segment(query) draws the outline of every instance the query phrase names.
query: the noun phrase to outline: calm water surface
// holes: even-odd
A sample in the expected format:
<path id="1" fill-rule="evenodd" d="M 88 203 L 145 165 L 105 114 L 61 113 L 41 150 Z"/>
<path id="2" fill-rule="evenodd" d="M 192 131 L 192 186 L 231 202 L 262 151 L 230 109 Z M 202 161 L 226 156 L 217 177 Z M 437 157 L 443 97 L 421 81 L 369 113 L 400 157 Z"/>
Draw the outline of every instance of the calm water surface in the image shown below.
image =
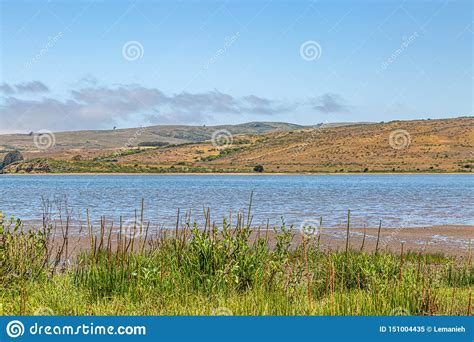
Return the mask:
<path id="1" fill-rule="evenodd" d="M 121 215 L 129 217 L 140 207 L 141 198 L 145 198 L 145 218 L 155 224 L 173 225 L 178 207 L 183 212 L 191 209 L 194 220 L 201 221 L 203 217 L 203 207 L 211 208 L 212 220 L 221 221 L 223 216 L 228 216 L 230 211 L 247 210 L 250 194 L 254 190 L 253 223 L 262 223 L 269 219 L 271 223 L 281 222 L 281 217 L 289 224 L 299 225 L 305 220 L 317 220 L 321 215 L 327 227 L 345 225 L 347 210 L 351 209 L 353 226 L 376 227 L 381 218 L 385 227 L 408 227 L 450 224 L 474 224 L 474 177 L 470 175 L 292 175 L 285 176 L 185 175 L 51 175 L 26 176 L 0 175 L 0 210 L 9 215 L 13 214 L 25 220 L 42 218 L 42 198 L 52 201 L 67 197 L 68 205 L 73 208 L 73 215 L 83 217 L 88 207 L 92 217 L 97 219 L 102 215 L 117 218 Z"/>

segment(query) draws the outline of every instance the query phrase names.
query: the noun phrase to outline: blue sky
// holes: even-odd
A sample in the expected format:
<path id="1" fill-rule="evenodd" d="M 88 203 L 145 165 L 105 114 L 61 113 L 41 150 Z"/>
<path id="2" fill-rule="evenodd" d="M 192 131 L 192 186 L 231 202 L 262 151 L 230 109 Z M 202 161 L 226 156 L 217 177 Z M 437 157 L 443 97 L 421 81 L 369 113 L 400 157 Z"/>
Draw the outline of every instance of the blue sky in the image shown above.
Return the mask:
<path id="1" fill-rule="evenodd" d="M 1 1 L 0 132 L 20 132 L 43 129 L 55 130 L 96 129 L 137 126 L 149 124 L 219 124 L 252 121 L 283 121 L 304 124 L 343 121 L 385 121 L 397 119 L 437 118 L 472 115 L 473 100 L 472 65 L 473 13 L 471 1 L 148 1 Z"/>

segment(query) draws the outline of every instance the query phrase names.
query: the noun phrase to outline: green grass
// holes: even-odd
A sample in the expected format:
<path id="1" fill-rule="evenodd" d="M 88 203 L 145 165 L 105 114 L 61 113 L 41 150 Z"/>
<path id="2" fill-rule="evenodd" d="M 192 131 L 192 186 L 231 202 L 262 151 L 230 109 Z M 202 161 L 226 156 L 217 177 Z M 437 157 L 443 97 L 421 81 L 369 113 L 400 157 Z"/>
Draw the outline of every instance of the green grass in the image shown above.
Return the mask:
<path id="1" fill-rule="evenodd" d="M 232 226 L 225 220 L 219 228 L 208 224 L 200 228 L 189 223 L 177 230 L 163 230 L 153 236 L 146 226 L 136 223 L 127 237 L 124 227 L 111 232 L 103 224 L 99 235 L 89 234 L 90 246 L 77 255 L 71 263 L 65 262 L 69 245 L 67 233 L 52 247 L 52 226 L 45 226 L 36 231 L 22 231 L 21 222 L 0 216 L 0 313 L 6 315 L 56 314 L 61 315 L 197 315 L 223 314 L 246 315 L 387 315 L 405 313 L 416 315 L 466 315 L 471 313 L 471 296 L 474 274 L 470 256 L 462 261 L 436 254 L 394 254 L 369 251 L 324 252 L 319 249 L 319 237 L 306 238 L 297 246 L 291 243 L 296 232 L 290 227 L 276 227 L 271 235 L 266 229 L 251 229 L 240 215 L 237 226 Z M 130 239 L 130 233 L 137 238 Z"/>
<path id="2" fill-rule="evenodd" d="M 221 173 L 244 172 L 251 172 L 251 167 L 248 170 L 235 168 L 205 167 L 183 165 L 183 163 L 178 162 L 174 165 L 165 165 L 159 166 L 146 164 L 128 163 L 119 163 L 115 161 L 93 160 L 70 161 L 40 158 L 36 158 L 23 162 L 11 164 L 15 169 L 8 171 L 14 173 L 50 173 L 54 174 L 71 173 L 158 173 Z"/>

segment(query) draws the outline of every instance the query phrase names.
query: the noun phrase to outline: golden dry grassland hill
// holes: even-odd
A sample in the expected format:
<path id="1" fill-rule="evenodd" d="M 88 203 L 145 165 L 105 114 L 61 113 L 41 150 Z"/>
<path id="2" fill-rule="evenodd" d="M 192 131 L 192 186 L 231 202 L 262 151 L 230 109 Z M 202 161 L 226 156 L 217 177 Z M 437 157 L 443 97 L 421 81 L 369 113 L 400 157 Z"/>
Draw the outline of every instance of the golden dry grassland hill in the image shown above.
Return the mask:
<path id="1" fill-rule="evenodd" d="M 0 136 L 0 146 L 4 145 L 4 151 L 13 148 L 20 149 L 26 160 L 7 166 L 3 171 L 9 173 L 62 172 L 252 172 L 259 171 L 275 173 L 327 172 L 334 173 L 357 172 L 471 172 L 474 165 L 474 117 L 463 117 L 452 119 L 401 121 L 393 121 L 388 123 L 304 126 L 276 123 L 252 123 L 235 126 L 201 127 L 179 126 L 167 126 L 163 132 L 156 127 L 142 129 L 143 133 L 137 137 L 136 130 L 98 132 L 95 136 L 90 132 L 65 132 L 56 134 L 56 145 L 48 150 L 39 150 L 31 147 L 31 136 L 29 143 L 21 136 L 23 146 L 10 137 Z M 218 142 L 212 140 L 212 132 L 227 130 L 233 135 Z M 155 147 L 149 142 L 159 142 Z"/>

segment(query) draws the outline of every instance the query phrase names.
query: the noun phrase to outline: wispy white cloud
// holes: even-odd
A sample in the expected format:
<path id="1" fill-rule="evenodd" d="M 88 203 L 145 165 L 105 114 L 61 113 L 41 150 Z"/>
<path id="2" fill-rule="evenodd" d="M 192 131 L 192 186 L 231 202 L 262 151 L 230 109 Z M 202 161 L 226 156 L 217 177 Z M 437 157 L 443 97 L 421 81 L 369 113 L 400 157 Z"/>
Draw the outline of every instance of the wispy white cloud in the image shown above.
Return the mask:
<path id="1" fill-rule="evenodd" d="M 35 81 L 16 84 L 0 84 L 0 121 L 0 133 L 11 132 L 26 132 L 44 129 L 55 131 L 89 129 L 106 129 L 116 125 L 129 124 L 133 125 L 148 124 L 199 124 L 218 121 L 234 122 L 236 118 L 247 117 L 258 119 L 259 116 L 268 116 L 289 115 L 298 111 L 309 112 L 338 113 L 347 112 L 348 108 L 340 96 L 336 94 L 329 93 L 303 101 L 288 102 L 265 98 L 253 94 L 238 97 L 216 90 L 197 93 L 184 92 L 168 95 L 159 89 L 142 86 L 138 84 L 128 84 L 112 86 L 100 85 L 96 79 L 88 77 L 90 81 L 80 81 L 61 98 L 53 94 L 46 85 L 39 81 Z"/>
<path id="2" fill-rule="evenodd" d="M 312 107 L 316 110 L 320 112 L 327 113 L 336 113 L 347 112 L 348 108 L 341 97 L 339 95 L 330 93 L 326 93 L 312 100 Z"/>
<path id="3" fill-rule="evenodd" d="M 43 83 L 39 81 L 31 81 L 33 82 L 28 82 L 22 83 L 15 85 L 15 87 L 18 93 L 44 93 L 49 92 L 49 88 Z"/>
<path id="4" fill-rule="evenodd" d="M 15 94 L 15 93 L 19 94 L 32 93 L 45 93 L 49 92 L 49 88 L 43 83 L 39 81 L 33 81 L 27 82 L 12 85 L 5 83 L 0 84 L 0 93 L 7 95 Z"/>
<path id="5" fill-rule="evenodd" d="M 6 83 L 2 83 L 1 85 L 0 83 L 0 93 L 7 95 L 13 94 L 15 91 L 15 89 L 10 85 Z"/>
<path id="6" fill-rule="evenodd" d="M 1 131 L 32 131 L 40 129 L 59 130 L 93 129 L 108 128 L 118 123 L 127 121 L 140 122 L 187 124 L 201 123 L 205 120 L 211 120 L 222 115 L 238 115 L 242 114 L 257 115 L 269 115 L 280 114 L 292 109 L 289 105 L 276 101 L 252 95 L 237 97 L 216 90 L 199 93 L 182 92 L 177 94 L 167 95 L 159 89 L 145 87 L 135 84 L 122 85 L 111 87 L 90 84 L 81 88 L 71 90 L 66 99 L 58 99 L 51 95 L 40 99 L 19 97 L 17 94 L 46 92 L 50 89 L 40 82 L 30 82 L 12 86 L 7 84 L 0 85 L 4 96 L 3 101 L 0 105 L 0 120 L 9 123 L 10 127 L 0 127 Z"/>

